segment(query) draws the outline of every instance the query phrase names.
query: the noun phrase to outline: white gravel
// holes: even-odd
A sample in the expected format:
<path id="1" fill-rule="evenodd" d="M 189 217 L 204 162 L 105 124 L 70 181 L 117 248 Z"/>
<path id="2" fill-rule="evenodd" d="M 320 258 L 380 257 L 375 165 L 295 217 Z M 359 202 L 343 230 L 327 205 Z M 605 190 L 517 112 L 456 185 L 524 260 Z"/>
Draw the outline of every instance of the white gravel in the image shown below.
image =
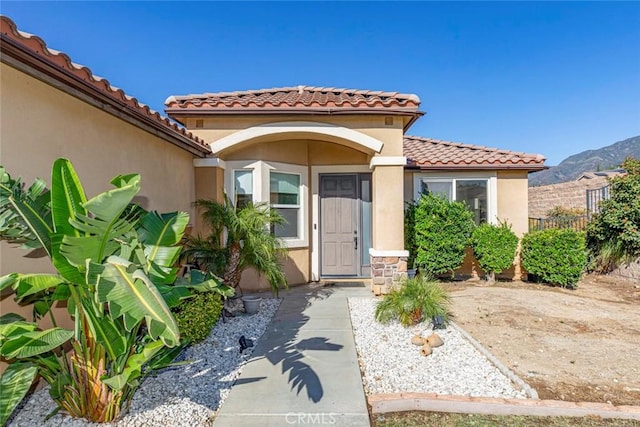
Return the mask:
<path id="1" fill-rule="evenodd" d="M 445 345 L 433 349 L 433 353 L 429 356 L 425 357 L 420 354 L 420 347 L 412 344 L 410 339 L 415 335 L 429 336 L 430 331 L 425 324 L 413 327 L 405 327 L 394 321 L 382 326 L 374 317 L 377 300 L 372 298 L 348 298 L 356 346 L 363 375 L 363 383 L 367 394 L 411 392 L 433 393 L 447 395 L 456 395 L 513 398 L 527 398 L 526 393 L 518 387 L 498 369 L 453 327 L 435 331 L 442 337 Z"/>
<path id="2" fill-rule="evenodd" d="M 56 407 L 48 392 L 48 387 L 33 394 L 10 422 L 9 426 L 70 426 L 74 427 L 101 426 L 133 427 L 138 426 L 183 426 L 187 427 L 209 425 L 217 411 L 228 395 L 232 386 L 241 373 L 243 366 L 250 357 L 253 347 L 240 354 L 238 341 L 241 334 L 255 343 L 264 332 L 282 300 L 272 298 L 261 300 L 259 313 L 251 316 L 240 314 L 224 323 L 220 319 L 205 341 L 186 349 L 180 358 L 193 363 L 164 370 L 147 378 L 137 391 L 132 401 L 129 412 L 117 423 L 97 424 L 59 414 L 44 422 L 46 416 Z"/>

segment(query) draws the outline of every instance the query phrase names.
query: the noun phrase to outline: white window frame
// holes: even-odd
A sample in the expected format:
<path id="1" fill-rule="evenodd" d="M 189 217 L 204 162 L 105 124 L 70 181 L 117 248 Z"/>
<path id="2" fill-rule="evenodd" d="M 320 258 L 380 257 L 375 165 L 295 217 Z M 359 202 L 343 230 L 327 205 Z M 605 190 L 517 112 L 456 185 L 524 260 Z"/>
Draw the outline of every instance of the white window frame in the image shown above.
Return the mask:
<path id="1" fill-rule="evenodd" d="M 298 173 L 294 173 L 286 171 L 273 169 L 269 171 L 269 174 L 273 173 L 277 173 L 289 175 L 294 175 L 299 177 L 298 198 L 298 203 L 294 205 L 295 204 L 288 204 L 270 203 L 272 208 L 281 209 L 297 209 L 298 213 L 298 238 L 283 237 L 282 239 L 299 240 L 301 235 L 300 225 L 302 205 L 301 204 L 301 198 L 300 194 L 301 192 L 302 174 Z M 271 189 L 269 189 L 269 199 L 271 195 Z M 269 178 L 269 185 L 270 181 L 271 176 Z"/>
<path id="2" fill-rule="evenodd" d="M 265 202 L 270 204 L 270 171 L 300 175 L 300 184 L 298 218 L 298 238 L 281 238 L 288 248 L 295 248 L 308 247 L 309 243 L 308 218 L 308 170 L 307 166 L 267 161 L 245 160 L 238 161 L 226 161 L 225 178 L 225 184 L 224 189 L 232 200 L 235 200 L 234 187 L 234 181 L 235 171 L 244 170 L 253 170 L 253 202 L 258 203 Z M 285 207 L 293 207 L 293 205 L 282 205 Z M 273 205 L 273 207 L 277 207 L 281 205 Z"/>
<path id="3" fill-rule="evenodd" d="M 445 171 L 441 172 L 417 172 L 413 174 L 413 190 L 414 200 L 419 199 L 422 179 L 426 179 L 433 182 L 452 182 L 452 199 L 456 201 L 456 180 L 487 180 L 487 222 L 494 224 L 498 224 L 497 178 L 497 173 L 494 171 L 480 172 L 454 172 Z"/>

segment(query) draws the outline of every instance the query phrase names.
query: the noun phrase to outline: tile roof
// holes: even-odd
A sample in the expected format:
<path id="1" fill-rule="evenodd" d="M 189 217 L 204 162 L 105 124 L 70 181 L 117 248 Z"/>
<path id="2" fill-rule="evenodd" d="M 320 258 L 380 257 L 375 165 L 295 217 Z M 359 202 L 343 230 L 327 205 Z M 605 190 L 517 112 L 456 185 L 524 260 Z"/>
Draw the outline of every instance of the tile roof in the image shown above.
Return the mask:
<path id="1" fill-rule="evenodd" d="M 229 92 L 209 93 L 195 95 L 177 96 L 170 96 L 165 102 L 167 110 L 211 108 L 216 110 L 241 109 L 295 110 L 321 108 L 360 110 L 383 109 L 416 111 L 420 104 L 420 99 L 417 95 L 377 91 L 348 89 L 327 87 L 299 86 L 254 90 Z"/>
<path id="2" fill-rule="evenodd" d="M 407 158 L 407 166 L 423 169 L 512 169 L 537 170 L 544 169 L 545 156 L 537 154 L 530 154 L 480 146 L 405 135 L 404 140 L 404 154 Z"/>
<path id="3" fill-rule="evenodd" d="M 162 129 L 171 137 L 176 138 L 191 148 L 202 153 L 211 152 L 207 144 L 202 140 L 162 115 L 141 103 L 135 98 L 126 94 L 123 90 L 113 86 L 106 79 L 93 74 L 91 70 L 85 66 L 72 62 L 69 56 L 64 53 L 49 48 L 40 37 L 20 31 L 12 20 L 5 16 L 0 16 L 0 37 L 3 56 L 11 49 L 22 57 L 28 57 L 55 69 L 58 75 L 66 77 L 69 82 L 79 83 L 85 91 L 93 89 L 93 93 L 98 92 L 108 100 L 119 107 L 124 109 L 139 119 L 146 119 L 147 123 Z"/>

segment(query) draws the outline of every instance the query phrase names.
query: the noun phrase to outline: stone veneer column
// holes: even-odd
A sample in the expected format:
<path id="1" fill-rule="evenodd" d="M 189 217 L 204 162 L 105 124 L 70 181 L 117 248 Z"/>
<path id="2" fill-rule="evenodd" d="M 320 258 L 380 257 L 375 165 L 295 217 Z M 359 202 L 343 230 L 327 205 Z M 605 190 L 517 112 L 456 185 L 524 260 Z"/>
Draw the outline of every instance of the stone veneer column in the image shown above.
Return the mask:
<path id="1" fill-rule="evenodd" d="M 403 279 L 407 277 L 407 262 L 408 256 L 377 256 L 371 255 L 372 289 L 375 295 L 385 294 L 390 292 L 394 285 Z"/>

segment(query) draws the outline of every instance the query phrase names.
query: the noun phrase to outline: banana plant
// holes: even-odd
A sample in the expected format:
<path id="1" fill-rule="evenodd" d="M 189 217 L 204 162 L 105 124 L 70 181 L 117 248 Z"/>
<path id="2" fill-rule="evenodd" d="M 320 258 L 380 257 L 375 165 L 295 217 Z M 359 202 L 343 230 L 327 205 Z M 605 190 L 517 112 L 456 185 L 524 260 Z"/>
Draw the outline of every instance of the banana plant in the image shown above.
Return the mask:
<path id="1" fill-rule="evenodd" d="M 193 289 L 231 294 L 233 290 L 221 285 L 217 277 L 201 276 L 202 280 L 178 281 L 175 265 L 180 253 L 180 243 L 188 222 L 188 214 L 181 212 L 162 214 L 147 212 L 131 204 L 140 189 L 140 175 L 118 175 L 110 183 L 115 187 L 88 199 L 71 162 L 59 158 L 53 165 L 50 191 L 38 180 L 25 192 L 20 180 L 14 180 L 0 167 L 0 238 L 31 247 L 42 247 L 49 256 L 57 274 L 10 274 L 0 278 L 0 291 L 13 288 L 17 303 L 34 305 L 34 317 L 50 316 L 54 327 L 43 331 L 34 323 L 12 314 L 0 317 L 0 356 L 17 366 L 29 369 L 17 376 L 13 367 L 1 380 L 13 386 L 6 389 L 12 395 L 0 401 L 0 415 L 10 414 L 35 376 L 34 370 L 51 385 L 49 392 L 61 411 L 96 422 L 116 420 L 127 407 L 141 381 L 149 372 L 169 365 L 182 349 L 178 327 L 169 308 L 191 294 Z M 59 328 L 51 308 L 54 301 L 64 301 L 74 322 L 74 330 Z M 70 351 L 65 352 L 64 345 L 71 346 Z"/>

